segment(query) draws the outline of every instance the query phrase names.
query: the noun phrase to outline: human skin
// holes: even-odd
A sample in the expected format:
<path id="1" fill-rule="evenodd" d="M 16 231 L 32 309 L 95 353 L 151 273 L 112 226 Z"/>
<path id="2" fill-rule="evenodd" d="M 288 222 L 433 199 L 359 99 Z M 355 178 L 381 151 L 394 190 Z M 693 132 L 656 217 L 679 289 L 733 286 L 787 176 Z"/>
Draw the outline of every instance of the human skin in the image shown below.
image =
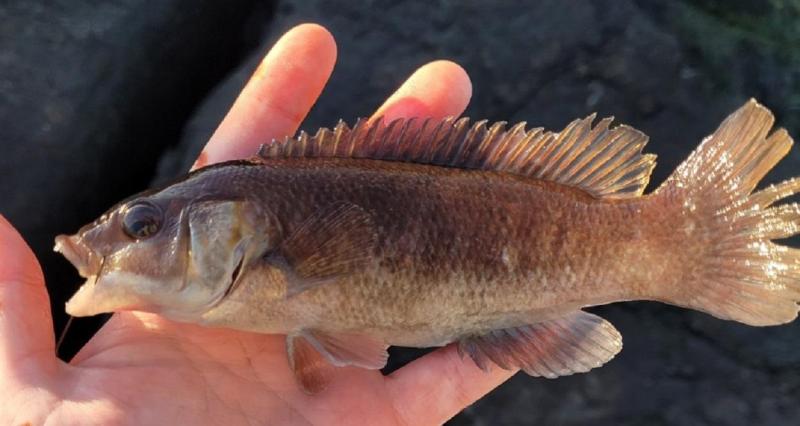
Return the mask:
<path id="1" fill-rule="evenodd" d="M 13 226 L 0 216 L 0 420 L 0 424 L 194 424 L 441 424 L 515 373 L 495 367 L 485 373 L 450 346 L 436 350 L 385 377 L 378 371 L 349 368 L 337 369 L 330 386 L 318 396 L 306 395 L 297 385 L 287 362 L 284 336 L 258 334 L 172 322 L 156 315 L 136 312 L 116 313 L 69 363 L 57 360 L 48 298 L 38 261 Z M 337 59 L 333 37 L 320 25 L 303 24 L 287 32 L 268 53 L 201 154 L 195 167 L 252 155 L 261 141 L 293 134 L 321 92 Z M 458 116 L 469 102 L 471 88 L 468 76 L 458 65 L 443 60 L 421 66 L 374 114 L 385 118 Z"/>

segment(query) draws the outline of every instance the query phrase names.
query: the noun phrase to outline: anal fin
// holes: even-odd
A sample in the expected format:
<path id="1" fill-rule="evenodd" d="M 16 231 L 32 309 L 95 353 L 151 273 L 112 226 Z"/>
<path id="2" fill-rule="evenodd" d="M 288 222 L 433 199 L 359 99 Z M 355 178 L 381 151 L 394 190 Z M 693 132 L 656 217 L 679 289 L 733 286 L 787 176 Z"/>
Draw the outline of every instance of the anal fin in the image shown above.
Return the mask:
<path id="1" fill-rule="evenodd" d="M 520 327 L 495 330 L 482 335 L 466 337 L 458 343 L 459 354 L 468 354 L 480 368 L 487 370 L 489 361 L 505 369 L 520 368 L 531 376 L 553 378 L 591 370 L 604 364 L 610 360 L 621 350 L 622 342 L 620 333 L 607 321 L 595 315 L 580 310 L 563 317 Z"/>

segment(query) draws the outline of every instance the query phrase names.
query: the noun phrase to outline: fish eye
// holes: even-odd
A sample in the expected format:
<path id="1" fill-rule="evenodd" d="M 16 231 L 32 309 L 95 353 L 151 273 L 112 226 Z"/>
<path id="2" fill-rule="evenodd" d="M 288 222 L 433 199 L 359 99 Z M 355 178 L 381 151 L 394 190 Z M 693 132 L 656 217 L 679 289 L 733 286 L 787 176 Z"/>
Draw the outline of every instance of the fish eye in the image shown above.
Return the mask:
<path id="1" fill-rule="evenodd" d="M 138 240 L 145 239 L 157 233 L 161 227 L 162 223 L 162 212 L 158 207 L 148 202 L 141 201 L 135 203 L 128 207 L 124 214 L 122 221 L 123 229 L 126 234 L 132 238 Z"/>

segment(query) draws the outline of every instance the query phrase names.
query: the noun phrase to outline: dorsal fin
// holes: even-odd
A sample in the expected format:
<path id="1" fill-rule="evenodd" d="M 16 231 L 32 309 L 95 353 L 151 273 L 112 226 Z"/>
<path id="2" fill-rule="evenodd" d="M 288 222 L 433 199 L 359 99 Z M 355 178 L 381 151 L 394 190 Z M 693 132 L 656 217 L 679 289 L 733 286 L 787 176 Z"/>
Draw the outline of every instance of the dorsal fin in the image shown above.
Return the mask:
<path id="1" fill-rule="evenodd" d="M 264 159 L 295 157 L 316 158 L 321 157 L 362 158 L 419 163 L 461 168 L 491 170 L 553 181 L 582 189 L 597 197 L 606 198 L 628 198 L 640 196 L 648 182 L 655 163 L 655 155 L 640 153 L 648 137 L 636 129 L 625 125 L 609 128 L 612 118 L 604 118 L 592 127 L 596 115 L 592 114 L 586 118 L 574 120 L 560 132 L 556 133 L 539 128 L 526 129 L 523 121 L 507 129 L 505 121 L 488 125 L 484 119 L 471 125 L 468 118 L 423 119 L 419 118 L 399 119 L 386 123 L 380 119 L 372 121 L 360 118 L 352 128 L 341 121 L 332 129 L 321 128 L 313 137 L 303 131 L 293 138 L 287 137 L 261 146 L 258 155 Z"/>

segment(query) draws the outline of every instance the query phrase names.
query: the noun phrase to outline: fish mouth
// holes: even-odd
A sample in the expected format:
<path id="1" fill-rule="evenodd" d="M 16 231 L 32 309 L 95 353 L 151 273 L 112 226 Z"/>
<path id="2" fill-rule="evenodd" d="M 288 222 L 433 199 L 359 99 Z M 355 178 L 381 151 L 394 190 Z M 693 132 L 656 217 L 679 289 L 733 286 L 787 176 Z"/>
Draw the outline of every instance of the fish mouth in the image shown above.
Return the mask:
<path id="1" fill-rule="evenodd" d="M 91 276 L 65 304 L 65 310 L 68 315 L 76 317 L 82 317 L 95 315 L 104 312 L 104 310 L 98 308 L 96 294 L 97 290 L 95 285 L 97 280 L 97 276 Z"/>
<path id="2" fill-rule="evenodd" d="M 102 258 L 95 252 L 82 243 L 77 235 L 67 236 L 69 235 L 58 235 L 55 240 L 54 251 L 60 253 L 65 256 L 70 263 L 76 268 L 80 276 L 87 278 L 95 277 L 99 273 L 102 266 Z"/>

